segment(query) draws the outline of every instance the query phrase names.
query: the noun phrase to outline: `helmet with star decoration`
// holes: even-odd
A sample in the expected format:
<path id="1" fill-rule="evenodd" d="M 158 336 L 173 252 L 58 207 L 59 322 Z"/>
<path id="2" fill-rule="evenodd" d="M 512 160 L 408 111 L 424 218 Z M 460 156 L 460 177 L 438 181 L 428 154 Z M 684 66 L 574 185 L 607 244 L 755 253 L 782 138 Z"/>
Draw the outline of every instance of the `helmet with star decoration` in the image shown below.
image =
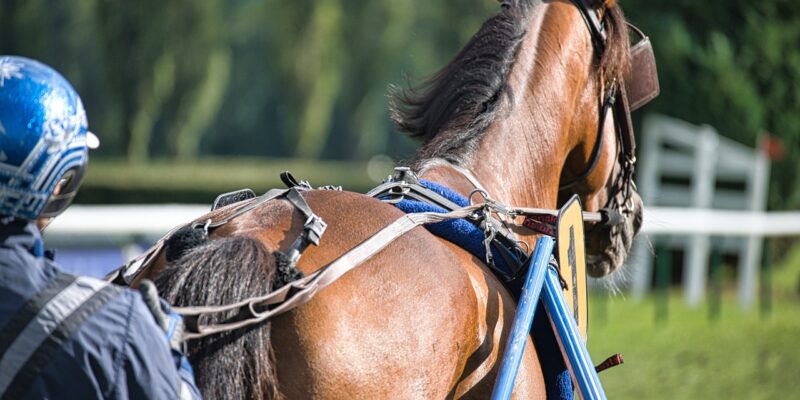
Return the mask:
<path id="1" fill-rule="evenodd" d="M 88 149 L 97 147 L 97 138 L 87 130 L 87 119 L 81 100 L 69 82 L 55 70 L 35 60 L 14 56 L 0 56 L 0 216 L 13 217 L 30 220 L 57 216 L 70 204 L 80 186 L 88 161 Z"/>

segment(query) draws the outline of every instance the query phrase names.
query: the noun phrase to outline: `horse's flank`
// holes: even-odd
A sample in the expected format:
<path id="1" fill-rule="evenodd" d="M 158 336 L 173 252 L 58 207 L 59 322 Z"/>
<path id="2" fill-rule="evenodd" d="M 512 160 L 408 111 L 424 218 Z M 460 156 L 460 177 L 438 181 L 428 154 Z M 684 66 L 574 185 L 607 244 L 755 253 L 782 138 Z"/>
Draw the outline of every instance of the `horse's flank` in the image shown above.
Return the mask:
<path id="1" fill-rule="evenodd" d="M 429 234 L 426 230 L 418 228 L 403 237 L 358 270 L 346 275 L 307 304 L 275 320 L 269 325 L 256 327 L 257 335 L 270 335 L 281 393 L 288 398 L 437 398 L 463 394 L 469 390 L 479 398 L 488 396 L 493 382 L 486 379 L 500 351 L 497 341 L 508 329 L 507 319 L 513 315 L 514 305 L 498 281 L 487 273 L 480 262 L 460 249 Z M 401 215 L 399 211 L 384 203 L 347 192 L 309 192 L 305 198 L 322 219 L 338 221 L 328 227 L 322 247 L 308 249 L 298 266 L 307 274 L 331 261 Z M 257 238 L 269 252 L 286 247 L 285 238 L 292 238 L 302 228 L 302 218 L 283 202 L 272 202 L 259 209 L 249 218 L 237 221 L 236 229 L 242 237 Z M 225 340 L 216 339 L 220 354 L 210 354 L 206 347 L 211 343 L 193 344 L 198 382 L 219 381 L 219 356 L 240 351 L 245 354 L 255 350 L 239 342 L 219 344 Z M 166 272 L 196 269 L 214 260 L 215 245 L 200 247 L 187 254 Z M 253 387 L 262 387 L 267 377 L 252 374 L 265 368 L 240 362 L 241 376 L 249 376 Z M 206 287 L 204 291 L 222 293 L 242 265 L 228 264 L 226 279 L 217 280 L 218 287 Z M 279 235 L 265 236 L 261 228 L 265 222 L 282 227 Z M 537 397 L 536 386 L 520 382 L 519 391 Z M 537 366 L 533 352 L 528 352 L 526 365 Z M 270 359 L 269 351 L 262 348 L 257 355 L 266 361 Z M 246 397 L 255 392 L 253 388 L 243 387 L 239 393 Z M 537 368 L 527 375 L 541 378 Z M 222 302 L 242 299 L 238 298 L 214 299 Z M 341 209 L 353 210 L 343 217 Z M 231 392 L 215 394 L 228 396 Z"/>

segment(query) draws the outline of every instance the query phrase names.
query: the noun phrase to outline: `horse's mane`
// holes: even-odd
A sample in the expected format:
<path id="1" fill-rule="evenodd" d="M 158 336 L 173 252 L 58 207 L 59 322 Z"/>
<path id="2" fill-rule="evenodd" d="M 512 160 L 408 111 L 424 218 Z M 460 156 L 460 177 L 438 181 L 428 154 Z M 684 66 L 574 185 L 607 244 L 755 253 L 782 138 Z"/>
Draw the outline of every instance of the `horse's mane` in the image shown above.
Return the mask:
<path id="1" fill-rule="evenodd" d="M 394 91 L 391 103 L 391 116 L 399 129 L 425 143 L 415 155 L 416 163 L 433 158 L 442 158 L 457 164 L 463 164 L 475 151 L 479 140 L 494 120 L 498 111 L 501 97 L 512 98 L 508 80 L 526 31 L 528 18 L 536 0 L 508 0 L 502 2 L 502 9 L 483 24 L 481 28 L 451 62 L 417 87 Z M 607 10 L 605 17 L 608 39 L 606 49 L 598 64 L 601 75 L 607 83 L 616 78 L 620 82 L 629 64 L 629 41 L 623 13 L 615 2 L 606 0 Z"/>

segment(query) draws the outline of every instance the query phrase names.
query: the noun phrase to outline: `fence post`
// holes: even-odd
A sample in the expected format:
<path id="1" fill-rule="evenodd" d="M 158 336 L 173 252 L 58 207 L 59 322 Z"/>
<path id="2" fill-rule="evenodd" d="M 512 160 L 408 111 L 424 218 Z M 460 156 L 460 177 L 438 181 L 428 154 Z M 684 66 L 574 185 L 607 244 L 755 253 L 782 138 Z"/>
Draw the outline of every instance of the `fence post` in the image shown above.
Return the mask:
<path id="1" fill-rule="evenodd" d="M 660 176 L 658 170 L 658 166 L 660 162 L 660 150 L 662 143 L 662 132 L 659 128 L 658 117 L 653 115 L 647 115 L 643 122 L 643 130 L 647 135 L 647 139 L 642 142 L 640 149 L 640 160 L 637 172 L 637 181 L 639 185 L 639 192 L 645 205 L 653 204 L 660 189 Z M 633 269 L 632 290 L 633 299 L 641 299 L 650 292 L 653 274 L 654 263 L 652 251 L 650 244 L 650 238 L 641 235 L 635 239 L 630 265 Z"/>
<path id="2" fill-rule="evenodd" d="M 718 155 L 717 150 L 719 139 L 713 128 L 707 126 L 700 132 L 699 144 L 695 149 L 695 162 L 691 185 L 692 201 L 692 206 L 699 208 L 708 208 L 712 205 L 715 180 L 715 169 Z M 691 238 L 685 257 L 684 281 L 685 289 L 685 299 L 688 305 L 697 307 L 703 299 L 707 280 L 707 266 L 710 247 L 710 239 L 708 235 L 698 234 Z"/>
<path id="3" fill-rule="evenodd" d="M 758 273 L 763 247 L 763 237 L 751 234 L 746 240 L 746 245 L 739 264 L 739 306 L 743 309 L 750 309 L 755 301 L 758 284 Z M 751 210 L 762 211 L 766 209 L 770 163 L 763 149 L 759 148 L 755 153 L 754 162 L 754 167 L 751 173 L 747 188 Z"/>
<path id="4" fill-rule="evenodd" d="M 709 319 L 713 321 L 718 320 L 721 312 L 721 300 L 724 283 L 724 272 L 722 262 L 722 257 L 719 250 L 712 251 L 712 254 L 710 260 L 710 272 L 711 278 L 709 302 Z"/>
<path id="5" fill-rule="evenodd" d="M 657 323 L 664 322 L 668 316 L 669 293 L 671 284 L 672 258 L 671 249 L 667 248 L 661 248 L 656 254 L 655 264 L 656 282 L 656 294 L 655 299 L 656 305 L 655 319 Z"/>

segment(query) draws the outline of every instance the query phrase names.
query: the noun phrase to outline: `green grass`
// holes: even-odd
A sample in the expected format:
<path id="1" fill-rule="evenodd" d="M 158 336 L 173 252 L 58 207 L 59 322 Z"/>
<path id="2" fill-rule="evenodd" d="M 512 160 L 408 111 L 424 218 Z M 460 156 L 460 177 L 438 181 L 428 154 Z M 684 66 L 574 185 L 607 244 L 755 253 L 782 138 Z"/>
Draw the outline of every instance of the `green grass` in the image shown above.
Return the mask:
<path id="1" fill-rule="evenodd" d="M 631 299 L 594 297 L 591 301 L 590 351 L 596 364 L 616 352 L 624 354 L 625 364 L 600 373 L 601 379 L 609 399 L 800 399 L 800 296 L 796 290 L 800 271 L 800 249 L 796 249 L 785 264 L 774 271 L 771 308 L 766 312 L 758 306 L 747 312 L 738 310 L 734 291 L 728 291 L 722 296 L 720 311 L 714 318 L 708 304 L 695 309 L 684 306 L 679 292 L 670 293 L 668 301 L 654 296 L 639 303 Z M 657 321 L 656 315 L 664 316 Z"/>

